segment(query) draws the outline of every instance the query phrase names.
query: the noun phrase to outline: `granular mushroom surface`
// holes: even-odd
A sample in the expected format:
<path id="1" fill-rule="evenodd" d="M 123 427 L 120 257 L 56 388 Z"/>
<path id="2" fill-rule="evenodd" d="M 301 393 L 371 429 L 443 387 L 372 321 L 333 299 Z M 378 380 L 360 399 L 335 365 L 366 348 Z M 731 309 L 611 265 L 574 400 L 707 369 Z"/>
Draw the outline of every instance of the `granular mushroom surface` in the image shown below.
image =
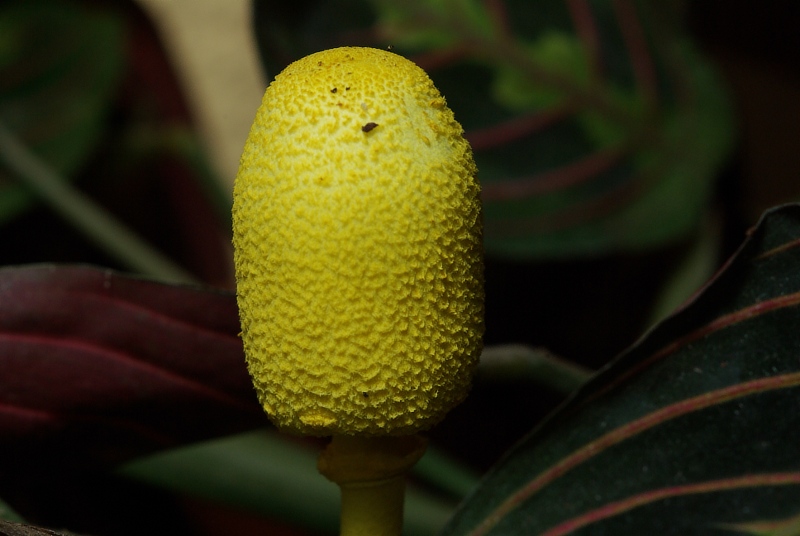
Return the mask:
<path id="1" fill-rule="evenodd" d="M 383 50 L 348 47 L 312 54 L 288 66 L 268 87 L 246 143 L 234 189 L 234 240 L 237 290 L 246 360 L 260 401 L 272 421 L 283 430 L 309 435 L 406 435 L 430 428 L 466 396 L 481 348 L 483 329 L 483 272 L 479 188 L 471 152 L 460 125 L 425 72 L 406 58 Z"/>

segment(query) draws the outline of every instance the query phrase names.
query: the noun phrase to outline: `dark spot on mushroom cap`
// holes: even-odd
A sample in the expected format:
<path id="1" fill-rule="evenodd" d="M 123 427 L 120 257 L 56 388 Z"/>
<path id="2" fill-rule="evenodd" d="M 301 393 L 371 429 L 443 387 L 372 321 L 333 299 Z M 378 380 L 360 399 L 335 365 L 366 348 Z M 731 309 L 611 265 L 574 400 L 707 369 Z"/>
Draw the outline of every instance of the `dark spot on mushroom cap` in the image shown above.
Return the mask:
<path id="1" fill-rule="evenodd" d="M 366 133 L 371 131 L 378 126 L 378 124 L 373 122 L 369 122 L 362 126 L 361 130 Z"/>
<path id="2" fill-rule="evenodd" d="M 331 89 L 331 93 L 335 93 L 337 92 L 337 88 L 333 87 L 335 88 Z"/>

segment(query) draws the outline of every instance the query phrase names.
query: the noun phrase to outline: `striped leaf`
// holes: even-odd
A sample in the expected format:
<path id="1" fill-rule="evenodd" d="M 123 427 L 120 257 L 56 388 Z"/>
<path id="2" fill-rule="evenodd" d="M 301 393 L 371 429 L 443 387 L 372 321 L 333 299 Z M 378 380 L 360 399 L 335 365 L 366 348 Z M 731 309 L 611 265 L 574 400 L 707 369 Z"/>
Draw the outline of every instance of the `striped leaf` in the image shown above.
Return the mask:
<path id="1" fill-rule="evenodd" d="M 650 331 L 639 342 L 605 368 L 517 446 L 484 479 L 447 526 L 444 535 L 632 535 L 800 534 L 800 250 L 800 205 L 787 205 L 768 212 L 726 266 L 685 306 Z"/>
<path id="2" fill-rule="evenodd" d="M 526 0 L 345 0 L 280 2 L 276 0 L 254 0 L 254 20 L 263 63 L 270 78 L 291 61 L 318 50 L 343 45 L 387 47 L 415 61 L 428 72 L 452 108 L 474 150 L 483 191 L 486 247 L 490 255 L 519 259 L 568 257 L 661 245 L 694 232 L 709 203 L 715 176 L 730 147 L 734 128 L 725 91 L 712 69 L 693 45 L 672 2 L 572 0 L 550 2 Z"/>
<path id="3" fill-rule="evenodd" d="M 23 267 L 7 267 L 0 270 L 0 482 L 13 483 L 15 477 L 63 472 L 65 468 L 92 469 L 109 466 L 170 447 L 252 429 L 267 422 L 255 399 L 242 356 L 235 299 L 231 293 L 187 286 L 168 285 L 85 266 L 34 265 Z"/>

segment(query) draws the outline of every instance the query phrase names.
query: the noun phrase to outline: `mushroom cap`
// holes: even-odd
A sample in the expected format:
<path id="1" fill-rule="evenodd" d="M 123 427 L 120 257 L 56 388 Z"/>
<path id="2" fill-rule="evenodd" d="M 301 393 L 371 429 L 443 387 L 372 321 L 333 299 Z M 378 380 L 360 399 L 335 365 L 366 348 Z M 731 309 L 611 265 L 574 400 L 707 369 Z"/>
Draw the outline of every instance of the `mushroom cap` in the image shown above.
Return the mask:
<path id="1" fill-rule="evenodd" d="M 280 429 L 307 435 L 406 435 L 430 428 L 467 395 L 483 342 L 483 262 L 481 210 L 475 164 L 463 130 L 423 69 L 399 55 L 378 49 L 345 47 L 312 54 L 288 66 L 268 87 L 246 143 L 234 187 L 233 232 L 238 300 L 246 362 L 263 409 Z"/>

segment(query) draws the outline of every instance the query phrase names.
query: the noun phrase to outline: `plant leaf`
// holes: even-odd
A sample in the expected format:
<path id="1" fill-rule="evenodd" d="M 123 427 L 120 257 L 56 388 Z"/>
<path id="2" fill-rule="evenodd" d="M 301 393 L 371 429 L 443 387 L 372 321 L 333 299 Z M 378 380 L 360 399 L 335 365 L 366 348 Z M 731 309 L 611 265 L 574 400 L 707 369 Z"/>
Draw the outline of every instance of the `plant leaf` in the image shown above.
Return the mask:
<path id="1" fill-rule="evenodd" d="M 768 211 L 727 265 L 692 301 L 656 327 L 592 379 L 493 468 L 443 532 L 447 535 L 532 534 L 551 536 L 570 534 L 614 534 L 705 535 L 738 533 L 749 527 L 790 528 L 800 514 L 800 404 L 800 276 L 800 205 L 789 205 Z"/>
<path id="2" fill-rule="evenodd" d="M 0 390 L 0 476 L 35 470 L 37 474 L 51 467 L 107 467 L 156 450 L 264 426 L 267 422 L 256 400 L 244 363 L 234 294 L 184 286 L 170 286 L 89 267 L 34 266 L 0 269 Z"/>
<path id="3" fill-rule="evenodd" d="M 14 481 L 43 482 L 77 471 L 107 470 L 129 460 L 119 473 L 182 492 L 197 494 L 284 519 L 303 519 L 303 526 L 334 527 L 338 522 L 338 490 L 316 472 L 315 453 L 272 433 L 255 432 L 196 445 L 198 441 L 267 426 L 269 422 L 257 402 L 243 359 L 235 297 L 231 292 L 163 284 L 90 267 L 41 265 L 0 269 L 0 395 L 0 488 L 8 499 L 16 499 Z M 455 503 L 418 490 L 409 491 L 406 523 L 418 534 L 434 534 L 451 514 Z M 431 482 L 464 475 L 442 455 L 426 464 Z M 287 484 L 286 477 L 293 470 L 301 471 L 301 480 Z M 308 491 L 317 498 L 309 502 L 308 493 L 294 493 L 313 482 Z"/>
<path id="4" fill-rule="evenodd" d="M 528 0 L 416 0 L 399 3 L 389 0 L 338 0 L 287 5 L 270 0 L 255 0 L 256 32 L 268 75 L 273 76 L 291 61 L 321 49 L 345 45 L 390 46 L 425 68 L 450 105 L 473 147 L 483 190 L 486 250 L 492 255 L 514 258 L 554 258 L 652 247 L 685 237 L 696 229 L 712 192 L 715 176 L 731 145 L 734 130 L 726 92 L 710 66 L 695 49 L 668 4 L 625 0 L 614 2 L 532 2 Z"/>

